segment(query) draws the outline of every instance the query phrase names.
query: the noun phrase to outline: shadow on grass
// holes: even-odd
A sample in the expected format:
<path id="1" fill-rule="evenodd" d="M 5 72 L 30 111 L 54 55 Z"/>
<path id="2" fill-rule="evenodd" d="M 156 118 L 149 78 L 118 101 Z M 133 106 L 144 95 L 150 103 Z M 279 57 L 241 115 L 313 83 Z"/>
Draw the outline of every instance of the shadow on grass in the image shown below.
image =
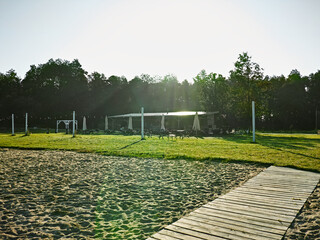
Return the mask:
<path id="1" fill-rule="evenodd" d="M 125 146 L 119 149 L 121 150 L 129 147 L 138 143 L 142 141 L 141 139 L 137 141 L 127 145 L 128 146 Z"/>
<path id="2" fill-rule="evenodd" d="M 257 135 L 256 138 L 259 145 L 273 149 L 279 151 L 285 152 L 304 157 L 314 159 L 320 160 L 320 158 L 308 155 L 297 151 L 307 150 L 311 148 L 317 149 L 320 145 L 320 139 L 315 139 L 303 137 L 295 137 L 287 136 L 289 137 L 273 136 Z M 224 140 L 234 142 L 241 144 L 248 144 L 251 140 L 251 136 L 247 135 L 241 135 L 237 136 L 229 136 L 223 137 Z"/>
<path id="3" fill-rule="evenodd" d="M 320 160 L 320 158 L 318 157 L 311 156 L 303 153 L 294 151 L 295 150 L 308 150 L 308 148 L 316 148 L 320 146 L 320 139 L 313 139 L 301 137 L 287 137 L 265 136 L 259 136 L 259 141 L 258 143 L 263 146 L 276 150 L 290 153 L 296 155 L 308 158 Z"/>
<path id="4" fill-rule="evenodd" d="M 257 135 L 256 138 L 258 144 L 268 147 L 275 148 L 289 149 L 296 150 L 305 150 L 311 147 L 316 148 L 319 144 L 320 146 L 320 139 L 316 139 L 301 137 L 293 137 L 289 136 L 287 137 L 271 136 Z M 222 137 L 224 140 L 234 142 L 241 144 L 246 144 L 250 143 L 252 139 L 251 136 L 247 135 L 240 135 L 238 136 L 228 136 Z"/>
<path id="5" fill-rule="evenodd" d="M 286 137 L 266 136 L 258 136 L 258 139 L 261 144 L 265 146 L 272 147 L 289 149 L 296 150 L 304 150 L 310 148 L 310 147 L 315 148 L 319 145 L 320 145 L 320 139 L 315 139 L 300 137 Z"/>
<path id="6" fill-rule="evenodd" d="M 30 135 L 29 135 L 24 134 L 18 137 L 21 137 L 19 138 L 30 137 Z"/>
<path id="7" fill-rule="evenodd" d="M 262 143 L 257 143 L 259 144 L 266 147 L 279 151 L 281 151 L 289 153 L 300 156 L 313 159 L 320 160 L 320 158 L 318 157 L 310 156 L 302 153 L 296 152 L 291 151 L 286 149 L 281 148 L 272 146 L 270 145 L 265 145 Z"/>

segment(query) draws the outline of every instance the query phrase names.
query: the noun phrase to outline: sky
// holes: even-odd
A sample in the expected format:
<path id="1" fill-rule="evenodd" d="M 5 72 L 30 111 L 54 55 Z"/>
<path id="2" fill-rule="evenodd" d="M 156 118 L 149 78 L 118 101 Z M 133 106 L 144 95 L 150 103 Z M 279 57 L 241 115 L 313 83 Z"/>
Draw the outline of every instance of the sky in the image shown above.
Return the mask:
<path id="1" fill-rule="evenodd" d="M 247 52 L 252 57 L 252 61 L 258 63 L 264 70 L 265 75 L 287 75 L 295 68 L 304 76 L 320 70 L 320 0 L 146 0 L 0 0 L 0 72 L 4 73 L 13 68 L 22 79 L 31 66 L 46 63 L 50 58 L 69 60 L 78 59 L 84 69 L 90 73 L 96 71 L 104 74 L 108 77 L 112 75 L 124 76 L 129 80 L 142 74 L 148 74 L 152 76 L 163 76 L 167 74 L 174 74 L 180 82 L 186 79 L 190 82 L 202 69 L 229 77 L 229 71 L 234 69 L 234 64 L 240 53 Z"/>

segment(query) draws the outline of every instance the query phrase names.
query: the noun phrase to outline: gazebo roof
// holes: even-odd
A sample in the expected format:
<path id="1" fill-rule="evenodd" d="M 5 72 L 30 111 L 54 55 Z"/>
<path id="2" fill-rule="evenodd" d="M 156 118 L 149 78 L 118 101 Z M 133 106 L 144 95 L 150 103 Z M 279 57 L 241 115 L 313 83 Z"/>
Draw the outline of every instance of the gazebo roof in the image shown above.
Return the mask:
<path id="1" fill-rule="evenodd" d="M 199 116 L 200 115 L 212 115 L 217 113 L 219 112 L 215 112 L 191 111 L 181 111 L 179 112 L 166 112 L 148 113 L 144 113 L 144 117 L 155 117 L 160 116 L 158 117 L 165 116 L 192 116 L 196 115 L 197 112 Z M 109 118 L 117 118 L 136 117 L 141 117 L 141 113 L 130 113 L 128 114 L 116 115 L 108 117 Z"/>

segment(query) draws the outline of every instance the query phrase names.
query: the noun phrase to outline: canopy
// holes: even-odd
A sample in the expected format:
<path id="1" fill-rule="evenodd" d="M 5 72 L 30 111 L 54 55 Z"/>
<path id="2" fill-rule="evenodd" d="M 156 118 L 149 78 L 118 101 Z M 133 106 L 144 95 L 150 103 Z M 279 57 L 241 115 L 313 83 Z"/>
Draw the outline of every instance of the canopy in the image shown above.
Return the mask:
<path id="1" fill-rule="evenodd" d="M 161 122 L 161 130 L 165 130 L 165 119 L 164 115 L 162 115 Z"/>
<path id="2" fill-rule="evenodd" d="M 83 118 L 83 131 L 87 130 L 86 119 L 85 115 Z"/>
<path id="3" fill-rule="evenodd" d="M 197 112 L 198 115 L 212 115 L 217 113 L 219 112 L 208 112 L 198 111 L 200 112 L 192 111 L 182 111 L 180 112 L 168 112 L 150 113 L 144 113 L 144 117 L 153 117 L 160 116 L 158 117 L 166 116 L 195 116 Z M 136 117 L 141 117 L 141 113 L 131 113 L 127 114 L 110 116 L 109 118 L 117 118 Z"/>
<path id="4" fill-rule="evenodd" d="M 128 128 L 130 130 L 132 130 L 133 129 L 132 118 L 133 117 L 129 117 Z"/>
<path id="5" fill-rule="evenodd" d="M 105 130 L 108 130 L 108 117 L 106 115 L 105 120 Z"/>
<path id="6" fill-rule="evenodd" d="M 199 131 L 200 129 L 200 124 L 198 114 L 197 112 L 196 115 L 195 115 L 192 129 L 196 131 Z"/>

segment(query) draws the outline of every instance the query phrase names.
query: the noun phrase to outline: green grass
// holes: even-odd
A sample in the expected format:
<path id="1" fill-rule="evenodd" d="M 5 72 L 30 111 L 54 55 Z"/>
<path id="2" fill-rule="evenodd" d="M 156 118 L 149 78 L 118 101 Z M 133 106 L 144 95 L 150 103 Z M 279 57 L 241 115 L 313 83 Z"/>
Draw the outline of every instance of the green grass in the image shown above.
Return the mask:
<path id="1" fill-rule="evenodd" d="M 7 134 L 0 134 L 0 147 L 35 149 L 46 149 L 69 150 L 84 152 L 94 152 L 106 155 L 152 158 L 179 159 L 184 159 L 205 160 L 210 159 L 215 160 L 238 161 L 253 162 L 281 166 L 287 166 L 320 172 L 320 135 L 310 134 L 273 134 L 261 133 L 256 136 L 257 144 L 250 143 L 252 137 L 243 135 L 235 136 L 216 137 L 204 138 L 189 138 L 173 140 L 163 139 L 159 139 L 157 136 L 141 141 L 139 136 L 99 135 L 77 135 L 74 139 L 72 136 L 61 133 L 57 134 L 32 134 L 28 137 L 21 133 L 14 136 Z"/>

